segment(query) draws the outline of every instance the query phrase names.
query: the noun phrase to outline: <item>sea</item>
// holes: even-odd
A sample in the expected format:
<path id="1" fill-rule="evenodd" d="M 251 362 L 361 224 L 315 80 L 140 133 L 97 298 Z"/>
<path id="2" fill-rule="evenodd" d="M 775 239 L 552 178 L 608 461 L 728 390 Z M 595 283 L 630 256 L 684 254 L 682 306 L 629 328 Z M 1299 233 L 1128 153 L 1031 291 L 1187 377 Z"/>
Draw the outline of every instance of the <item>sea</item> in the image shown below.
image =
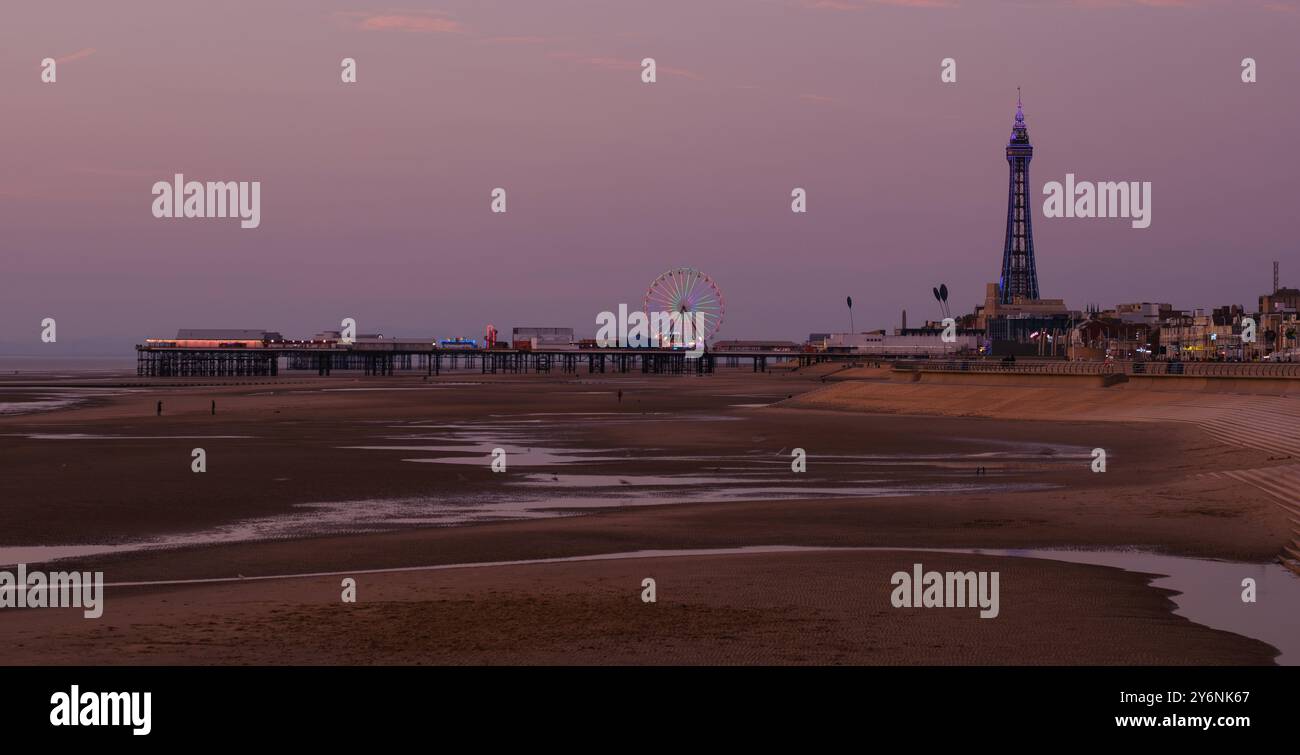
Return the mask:
<path id="1" fill-rule="evenodd" d="M 73 405 L 93 396 L 116 392 L 108 387 L 98 388 L 94 385 L 101 381 L 108 383 L 114 378 L 135 376 L 135 357 L 86 357 L 0 356 L 0 415 L 24 414 L 58 409 Z M 78 381 L 88 381 L 78 386 Z"/>

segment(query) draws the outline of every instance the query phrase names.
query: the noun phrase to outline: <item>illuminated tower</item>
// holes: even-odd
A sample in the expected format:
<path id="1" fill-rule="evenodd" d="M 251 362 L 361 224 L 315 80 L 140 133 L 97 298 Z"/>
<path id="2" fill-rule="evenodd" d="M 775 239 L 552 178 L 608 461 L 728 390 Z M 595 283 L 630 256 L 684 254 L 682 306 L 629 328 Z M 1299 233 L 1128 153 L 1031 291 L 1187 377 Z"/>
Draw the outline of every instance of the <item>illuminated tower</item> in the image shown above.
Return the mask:
<path id="1" fill-rule="evenodd" d="M 1039 292 L 1036 272 L 1032 228 L 1032 213 L 1029 198 L 1029 165 L 1033 152 L 1028 136 L 1018 89 L 1017 108 L 1012 133 L 1006 149 L 1006 157 L 1010 168 L 1006 232 L 999 290 L 999 303 L 1010 304 L 1017 299 L 1039 299 Z"/>

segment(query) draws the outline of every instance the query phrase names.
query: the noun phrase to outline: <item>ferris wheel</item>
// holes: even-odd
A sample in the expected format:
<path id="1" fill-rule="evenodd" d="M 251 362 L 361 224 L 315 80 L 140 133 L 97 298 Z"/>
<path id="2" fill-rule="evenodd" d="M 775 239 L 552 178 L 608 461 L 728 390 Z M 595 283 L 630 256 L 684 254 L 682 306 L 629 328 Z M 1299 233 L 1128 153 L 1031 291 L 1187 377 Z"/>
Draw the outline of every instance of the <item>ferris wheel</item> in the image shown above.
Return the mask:
<path id="1" fill-rule="evenodd" d="M 655 313 L 676 313 L 680 317 L 674 318 L 672 326 L 664 325 L 661 333 L 651 333 L 657 345 L 684 346 L 693 349 L 697 342 L 709 343 L 720 329 L 725 309 L 722 292 L 713 280 L 703 272 L 690 267 L 680 267 L 668 271 L 659 276 L 650 284 L 644 299 L 645 313 L 653 324 Z M 682 326 L 682 320 L 689 320 L 689 326 Z"/>

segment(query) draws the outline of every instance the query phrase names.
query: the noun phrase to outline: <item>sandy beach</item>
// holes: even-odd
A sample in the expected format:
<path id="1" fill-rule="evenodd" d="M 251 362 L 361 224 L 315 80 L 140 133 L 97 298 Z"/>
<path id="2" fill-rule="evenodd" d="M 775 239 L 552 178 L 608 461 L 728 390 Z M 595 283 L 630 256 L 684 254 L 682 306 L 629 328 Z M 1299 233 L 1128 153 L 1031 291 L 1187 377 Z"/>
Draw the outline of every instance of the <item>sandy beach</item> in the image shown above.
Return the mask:
<path id="1" fill-rule="evenodd" d="M 109 586 L 103 619 L 86 620 L 74 609 L 5 611 L 0 656 L 11 664 L 334 663 L 469 664 L 493 663 L 1268 664 L 1278 653 L 1269 643 L 1176 616 L 1172 592 L 1151 585 L 1152 574 L 1056 560 L 918 549 L 1125 549 L 1253 565 L 1276 564 L 1295 526 L 1275 495 L 1229 472 L 1286 481 L 1289 450 L 1238 443 L 1205 412 L 1264 413 L 1281 422 L 1294 399 L 1177 392 L 1139 403 L 1112 389 L 1018 385 L 914 385 L 868 369 L 849 381 L 820 368 L 759 374 L 726 370 L 708 378 L 601 375 L 306 377 L 145 386 L 134 380 L 65 408 L 0 417 L 0 453 L 7 504 L 0 511 L 0 555 L 67 568 L 102 570 L 108 583 L 227 579 L 213 584 Z M 918 562 L 939 569 L 1001 572 L 1003 613 L 989 621 L 966 609 L 893 609 L 889 575 Z M 478 564 L 664 551 L 761 547 L 894 550 L 812 550 L 673 555 L 474 567 Z M 340 602 L 341 578 L 356 570 L 358 602 Z M 1092 473 L 1090 450 L 1107 449 L 1107 472 Z M 657 580 L 658 602 L 641 602 L 645 577 Z M 506 450 L 507 472 L 491 471 L 492 449 Z M 194 448 L 205 449 L 207 472 L 190 470 Z M 807 472 L 791 471 L 794 448 L 806 451 Z"/>

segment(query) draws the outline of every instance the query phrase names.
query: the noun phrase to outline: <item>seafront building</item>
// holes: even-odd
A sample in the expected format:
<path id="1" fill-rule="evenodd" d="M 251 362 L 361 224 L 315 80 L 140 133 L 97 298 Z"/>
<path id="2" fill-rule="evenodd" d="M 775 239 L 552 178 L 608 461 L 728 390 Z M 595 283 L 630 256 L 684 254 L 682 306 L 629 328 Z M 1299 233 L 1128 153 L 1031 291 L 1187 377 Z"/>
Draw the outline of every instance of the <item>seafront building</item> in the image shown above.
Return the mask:
<path id="1" fill-rule="evenodd" d="M 514 349 L 561 349 L 578 348 L 573 327 L 515 327 L 512 331 L 511 344 Z"/>

